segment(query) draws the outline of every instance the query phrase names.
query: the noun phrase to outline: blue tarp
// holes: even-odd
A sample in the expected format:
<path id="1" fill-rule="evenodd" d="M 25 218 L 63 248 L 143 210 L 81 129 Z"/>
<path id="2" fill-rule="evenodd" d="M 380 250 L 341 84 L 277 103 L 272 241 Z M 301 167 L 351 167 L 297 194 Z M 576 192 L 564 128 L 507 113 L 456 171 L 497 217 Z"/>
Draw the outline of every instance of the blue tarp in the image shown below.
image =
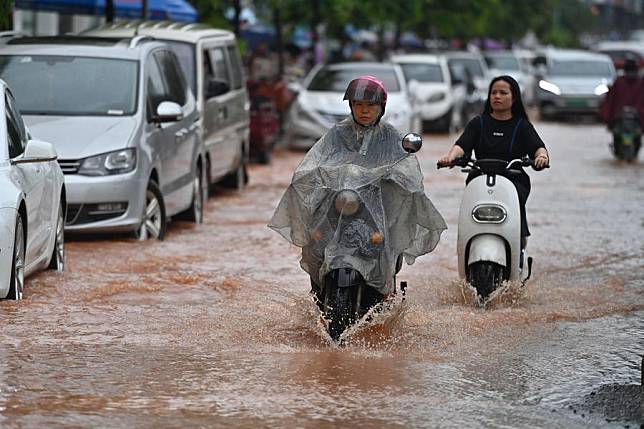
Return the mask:
<path id="1" fill-rule="evenodd" d="M 21 9 L 57 12 L 64 14 L 105 15 L 105 0 L 15 0 L 15 8 Z M 195 22 L 198 16 L 196 10 L 184 0 L 148 0 L 148 15 L 147 19 L 156 20 L 162 20 Z M 141 19 L 142 0 L 113 0 L 115 17 Z"/>

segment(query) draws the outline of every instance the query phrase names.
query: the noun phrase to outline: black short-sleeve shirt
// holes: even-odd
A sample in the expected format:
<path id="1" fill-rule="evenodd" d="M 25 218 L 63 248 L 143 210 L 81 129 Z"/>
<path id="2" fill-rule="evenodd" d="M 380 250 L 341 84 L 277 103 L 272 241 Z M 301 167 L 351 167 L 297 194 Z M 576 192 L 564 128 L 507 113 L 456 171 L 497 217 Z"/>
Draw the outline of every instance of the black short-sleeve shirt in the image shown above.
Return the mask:
<path id="1" fill-rule="evenodd" d="M 545 145 L 530 122 L 526 119 L 514 118 L 507 120 L 498 120 L 487 114 L 475 117 L 468 123 L 463 133 L 456 142 L 466 153 L 474 151 L 477 159 L 491 158 L 496 159 L 502 159 L 508 161 L 528 155 L 532 158 L 539 147 L 545 149 Z"/>

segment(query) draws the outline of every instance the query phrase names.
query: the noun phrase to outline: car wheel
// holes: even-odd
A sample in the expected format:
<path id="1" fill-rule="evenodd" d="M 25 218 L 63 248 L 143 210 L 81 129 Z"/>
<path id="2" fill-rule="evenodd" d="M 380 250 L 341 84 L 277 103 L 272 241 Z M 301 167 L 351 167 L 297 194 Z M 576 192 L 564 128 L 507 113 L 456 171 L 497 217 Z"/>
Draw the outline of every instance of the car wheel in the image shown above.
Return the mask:
<path id="1" fill-rule="evenodd" d="M 193 196 L 191 205 L 186 214 L 187 220 L 199 224 L 203 223 L 203 207 L 207 192 L 207 188 L 205 175 L 201 167 L 199 167 L 195 178 L 193 181 Z"/>
<path id="2" fill-rule="evenodd" d="M 146 191 L 145 207 L 141 223 L 135 234 L 137 238 L 141 241 L 147 240 L 149 238 L 155 238 L 159 240 L 163 240 L 166 229 L 166 213 L 162 194 L 158 186 L 154 181 L 149 181 Z"/>
<path id="3" fill-rule="evenodd" d="M 271 160 L 271 149 L 265 149 L 267 150 L 260 151 L 257 156 L 257 159 L 259 163 L 263 165 L 267 165 L 270 164 Z"/>
<path id="4" fill-rule="evenodd" d="M 56 223 L 55 240 L 54 247 L 48 268 L 58 271 L 64 271 L 65 242 L 64 241 L 64 223 L 65 221 L 62 200 L 59 205 Z"/>
<path id="5" fill-rule="evenodd" d="M 7 299 L 20 300 L 23 298 L 24 280 L 25 248 L 24 228 L 22 216 L 18 215 L 16 222 L 14 241 L 13 258 L 9 291 L 7 295 Z"/>
<path id="6" fill-rule="evenodd" d="M 234 172 L 230 174 L 225 178 L 223 183 L 226 187 L 240 191 L 244 188 L 248 180 L 247 168 L 245 160 L 242 158 Z"/>

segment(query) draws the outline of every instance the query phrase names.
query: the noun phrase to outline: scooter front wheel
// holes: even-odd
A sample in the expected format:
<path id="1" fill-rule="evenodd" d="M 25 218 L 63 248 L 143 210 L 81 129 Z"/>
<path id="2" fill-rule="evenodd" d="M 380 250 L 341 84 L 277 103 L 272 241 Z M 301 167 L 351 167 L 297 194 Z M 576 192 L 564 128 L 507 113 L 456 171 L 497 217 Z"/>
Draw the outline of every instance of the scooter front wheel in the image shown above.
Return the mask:
<path id="1" fill-rule="evenodd" d="M 499 287 L 503 279 L 503 273 L 504 267 L 496 263 L 488 261 L 480 261 L 474 263 L 469 266 L 469 280 L 472 286 L 476 289 L 479 296 L 483 299 L 487 299 L 487 297 Z"/>
<path id="2" fill-rule="evenodd" d="M 337 341 L 341 335 L 348 327 L 352 322 L 352 315 L 353 313 L 351 299 L 351 287 L 338 287 L 334 283 L 327 288 L 326 307 L 325 315 L 328 320 L 328 333 L 334 341 Z"/>

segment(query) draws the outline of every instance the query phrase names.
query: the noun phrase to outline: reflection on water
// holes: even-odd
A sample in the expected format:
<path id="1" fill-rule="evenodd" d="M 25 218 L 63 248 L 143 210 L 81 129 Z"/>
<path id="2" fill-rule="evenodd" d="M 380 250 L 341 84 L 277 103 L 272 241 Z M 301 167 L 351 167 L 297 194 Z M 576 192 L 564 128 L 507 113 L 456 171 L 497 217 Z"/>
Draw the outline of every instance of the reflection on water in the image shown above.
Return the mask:
<path id="1" fill-rule="evenodd" d="M 307 293 L 308 278 L 298 267 L 299 253 L 265 226 L 301 154 L 276 156 L 273 166 L 253 166 L 250 187 L 242 194 L 222 192 L 209 202 L 203 227 L 178 222 L 171 224 L 166 241 L 141 243 L 128 238 L 71 241 L 66 273 L 43 273 L 29 279 L 24 302 L 0 302 L 0 342 L 0 427 L 219 427 L 472 427 L 521 427 L 558 428 L 617 427 L 638 423 L 595 407 L 588 399 L 616 386 L 632 386 L 640 382 L 640 356 L 644 351 L 644 238 L 641 199 L 642 168 L 628 168 L 628 180 L 616 176 L 617 165 L 595 161 L 608 156 L 601 128 L 589 126 L 587 150 L 578 155 L 570 127 L 552 125 L 542 132 L 563 137 L 550 151 L 561 167 L 534 178 L 533 194 L 528 205 L 533 232 L 528 249 L 535 258 L 534 277 L 523 290 L 512 284 L 484 307 L 477 306 L 470 289 L 457 279 L 455 250 L 457 213 L 463 178 L 458 173 L 437 174 L 432 166 L 451 142 L 437 139 L 421 155 L 428 192 L 450 226 L 435 252 L 402 271 L 399 280 L 409 281 L 407 299 L 352 332 L 343 348 L 331 345 L 321 329 L 318 312 Z"/>

